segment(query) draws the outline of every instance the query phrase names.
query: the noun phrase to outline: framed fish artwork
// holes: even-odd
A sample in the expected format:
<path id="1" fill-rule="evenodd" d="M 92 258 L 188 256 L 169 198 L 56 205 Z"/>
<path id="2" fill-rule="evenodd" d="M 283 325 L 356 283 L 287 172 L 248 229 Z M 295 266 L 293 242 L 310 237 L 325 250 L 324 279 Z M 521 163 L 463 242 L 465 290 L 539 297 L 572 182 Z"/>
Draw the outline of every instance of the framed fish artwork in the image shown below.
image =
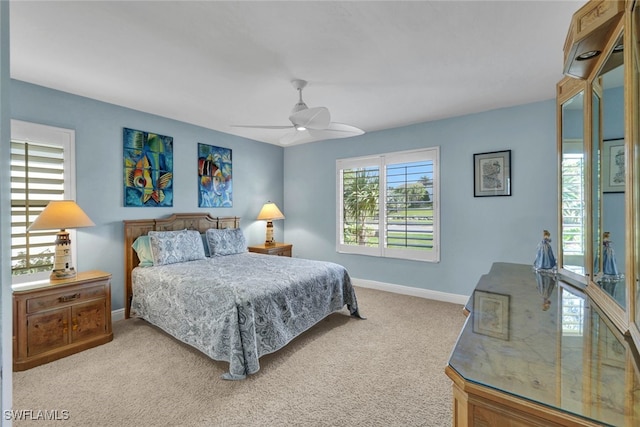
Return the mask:
<path id="1" fill-rule="evenodd" d="M 219 147 L 198 143 L 198 207 L 232 207 L 232 150 L 227 148 Z"/>
<path id="2" fill-rule="evenodd" d="M 124 179 L 124 207 L 173 207 L 173 138 L 148 132 L 126 128 L 123 128 L 123 137 Z"/>

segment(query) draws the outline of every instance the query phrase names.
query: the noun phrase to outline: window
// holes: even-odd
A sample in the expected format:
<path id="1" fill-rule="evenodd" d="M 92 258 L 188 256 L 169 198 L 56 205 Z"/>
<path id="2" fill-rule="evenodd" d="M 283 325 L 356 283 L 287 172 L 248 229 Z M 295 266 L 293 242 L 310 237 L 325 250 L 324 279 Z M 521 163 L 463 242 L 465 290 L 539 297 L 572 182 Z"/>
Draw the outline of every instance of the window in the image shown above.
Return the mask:
<path id="1" fill-rule="evenodd" d="M 585 227 L 585 214 L 584 175 L 584 157 L 582 153 L 564 153 L 562 159 L 561 171 L 562 187 L 562 247 L 564 267 L 578 273 L 584 273 L 584 259 Z"/>
<path id="2" fill-rule="evenodd" d="M 437 262 L 439 258 L 439 147 L 432 148 L 337 160 L 337 193 L 339 198 L 337 213 L 337 252 Z"/>
<path id="3" fill-rule="evenodd" d="M 562 306 L 562 336 L 583 336 L 584 314 L 585 308 L 584 299 L 568 291 L 563 287 L 561 292 Z"/>
<path id="4" fill-rule="evenodd" d="M 55 252 L 55 236 L 57 230 L 28 232 L 27 228 L 42 211 L 51 200 L 75 199 L 73 159 L 75 134 L 73 130 L 57 128 L 14 120 L 11 121 L 11 149 L 10 153 L 11 181 L 11 261 L 13 282 L 16 283 L 43 279 L 47 279 L 53 266 L 53 256 Z M 76 238 L 72 234 L 71 241 L 73 246 Z M 76 252 L 72 247 L 72 255 Z"/>

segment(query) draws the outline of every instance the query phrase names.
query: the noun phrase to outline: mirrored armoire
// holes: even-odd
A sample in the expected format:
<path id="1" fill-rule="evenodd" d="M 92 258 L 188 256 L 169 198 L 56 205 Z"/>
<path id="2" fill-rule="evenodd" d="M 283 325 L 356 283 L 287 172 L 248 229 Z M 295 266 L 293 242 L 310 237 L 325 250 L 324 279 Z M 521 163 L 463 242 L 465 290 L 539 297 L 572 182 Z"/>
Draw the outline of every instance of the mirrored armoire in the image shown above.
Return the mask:
<path id="1" fill-rule="evenodd" d="M 481 277 L 465 309 L 468 316 L 445 371 L 453 383 L 453 426 L 640 426 L 640 161 L 640 0 L 590 0 L 573 14 L 564 46 L 563 79 L 557 84 L 558 178 L 558 235 L 554 240 L 558 271 L 539 271 L 530 265 L 495 262 L 488 274 Z"/>
<path id="2" fill-rule="evenodd" d="M 640 346 L 640 303 L 638 282 L 640 270 L 640 229 L 640 162 L 638 109 L 640 60 L 639 44 L 640 6 L 637 1 L 590 1 L 574 15 L 565 45 L 564 79 L 557 86 L 558 117 L 559 229 L 560 237 L 558 262 L 561 274 L 584 286 L 589 295 L 622 334 L 631 336 L 636 346 Z"/>

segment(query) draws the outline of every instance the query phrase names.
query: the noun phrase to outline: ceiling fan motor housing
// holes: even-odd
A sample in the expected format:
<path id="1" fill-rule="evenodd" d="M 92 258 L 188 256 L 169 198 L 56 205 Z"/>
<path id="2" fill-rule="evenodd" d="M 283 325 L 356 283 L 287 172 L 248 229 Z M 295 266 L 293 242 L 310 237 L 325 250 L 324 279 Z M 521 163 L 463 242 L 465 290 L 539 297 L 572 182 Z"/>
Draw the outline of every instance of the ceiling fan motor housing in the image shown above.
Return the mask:
<path id="1" fill-rule="evenodd" d="M 291 116 L 292 115 L 300 111 L 308 109 L 308 107 L 304 102 L 300 100 L 299 102 L 295 104 L 291 112 Z"/>

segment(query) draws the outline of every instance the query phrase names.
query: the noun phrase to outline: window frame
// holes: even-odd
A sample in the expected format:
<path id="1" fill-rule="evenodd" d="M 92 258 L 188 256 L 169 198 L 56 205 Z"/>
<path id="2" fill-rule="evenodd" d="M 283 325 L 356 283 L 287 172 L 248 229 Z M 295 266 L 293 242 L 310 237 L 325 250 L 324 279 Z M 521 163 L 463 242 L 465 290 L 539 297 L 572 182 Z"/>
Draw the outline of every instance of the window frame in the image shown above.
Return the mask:
<path id="1" fill-rule="evenodd" d="M 436 263 L 440 261 L 440 196 L 439 192 L 440 180 L 440 146 L 357 157 L 336 159 L 336 252 L 342 253 L 401 259 Z M 424 251 L 401 248 L 389 248 L 386 243 L 387 221 L 386 205 L 387 195 L 387 166 L 398 164 L 415 162 L 421 160 L 433 162 L 433 192 L 432 196 L 433 222 L 433 249 L 429 251 Z M 364 168 L 365 167 L 377 167 L 379 172 L 378 218 L 379 228 L 379 244 L 375 247 L 343 243 L 344 211 L 343 191 L 344 187 L 344 169 Z M 380 232 L 380 228 L 384 228 L 384 236 Z"/>
<path id="2" fill-rule="evenodd" d="M 76 196 L 75 153 L 75 130 L 12 119 L 11 122 L 11 141 L 33 143 L 58 147 L 62 147 L 64 152 L 63 164 L 64 172 L 64 200 L 75 200 Z M 49 280 L 50 270 L 36 273 L 16 275 L 11 275 L 13 284 L 25 283 L 45 280 Z M 76 235 L 75 230 L 71 229 L 66 231 L 70 233 L 72 260 L 73 265 L 77 265 L 76 254 Z M 11 237 L 11 245 L 13 248 L 13 234 Z"/>

